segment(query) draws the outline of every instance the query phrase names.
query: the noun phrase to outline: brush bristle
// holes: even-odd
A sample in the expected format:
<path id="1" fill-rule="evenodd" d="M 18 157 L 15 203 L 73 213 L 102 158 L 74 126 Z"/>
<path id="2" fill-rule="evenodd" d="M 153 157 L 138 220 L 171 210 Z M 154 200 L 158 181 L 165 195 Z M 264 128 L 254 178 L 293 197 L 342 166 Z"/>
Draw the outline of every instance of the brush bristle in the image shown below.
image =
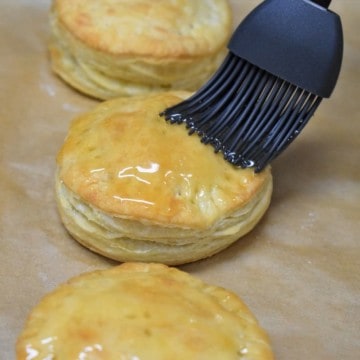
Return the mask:
<path id="1" fill-rule="evenodd" d="M 190 98 L 166 110 L 160 114 L 172 123 L 185 123 L 189 130 L 189 134 L 198 133 L 203 143 L 212 145 L 216 152 L 222 151 L 225 159 L 236 166 L 247 167 L 254 167 L 256 172 L 260 171 L 284 150 L 298 135 L 313 114 L 320 103 L 322 98 L 302 89 L 283 80 L 229 53 L 222 65 L 210 81 Z"/>

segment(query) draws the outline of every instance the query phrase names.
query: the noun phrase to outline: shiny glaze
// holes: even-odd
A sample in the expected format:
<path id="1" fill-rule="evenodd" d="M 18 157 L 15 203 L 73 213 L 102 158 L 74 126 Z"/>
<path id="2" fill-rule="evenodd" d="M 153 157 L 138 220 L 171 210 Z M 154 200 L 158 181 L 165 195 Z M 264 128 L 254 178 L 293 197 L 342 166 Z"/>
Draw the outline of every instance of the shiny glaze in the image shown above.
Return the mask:
<path id="1" fill-rule="evenodd" d="M 202 145 L 196 136 L 188 136 L 185 127 L 167 124 L 158 114 L 168 105 L 178 102 L 181 98 L 173 93 L 109 101 L 97 107 L 94 111 L 75 120 L 58 158 L 61 178 L 69 188 L 90 204 L 107 212 L 130 218 L 137 217 L 161 223 L 171 223 L 189 226 L 207 226 L 216 220 L 220 215 L 246 203 L 263 184 L 269 175 L 267 170 L 261 174 L 254 174 L 253 169 L 240 169 L 226 163 L 220 154 L 215 154 L 211 147 Z"/>
<path id="2" fill-rule="evenodd" d="M 175 269 L 169 270 L 162 265 L 139 264 L 127 264 L 100 272 L 82 275 L 46 297 L 33 312 L 27 327 L 18 344 L 18 360 L 42 360 L 46 359 L 67 360 L 103 359 L 110 360 L 147 360 L 190 359 L 205 360 L 214 359 L 233 360 L 240 359 L 248 352 L 251 359 L 268 359 L 258 355 L 271 353 L 265 341 L 266 336 L 243 303 L 233 294 L 221 289 L 206 285 L 194 278 Z"/>

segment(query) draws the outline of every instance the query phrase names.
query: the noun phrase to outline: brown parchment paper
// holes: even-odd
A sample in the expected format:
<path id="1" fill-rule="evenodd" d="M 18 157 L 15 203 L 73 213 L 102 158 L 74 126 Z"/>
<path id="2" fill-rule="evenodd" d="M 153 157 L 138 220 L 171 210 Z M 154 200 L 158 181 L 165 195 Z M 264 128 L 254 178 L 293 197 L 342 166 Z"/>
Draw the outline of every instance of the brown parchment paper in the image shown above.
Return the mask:
<path id="1" fill-rule="evenodd" d="M 277 359 L 360 359 L 360 104 L 360 0 L 334 0 L 331 8 L 342 16 L 345 36 L 345 51 L 341 76 L 331 100 L 324 102 L 301 135 L 282 156 L 273 163 L 274 191 L 271 207 L 257 228 L 230 248 L 211 258 L 180 267 L 208 282 L 231 289 L 244 299 L 269 334 Z M 49 0 L 0 0 L 0 249 L 0 360 L 15 360 L 14 344 L 28 313 L 42 296 L 70 277 L 86 271 L 110 267 L 116 263 L 90 252 L 76 243 L 65 231 L 60 221 L 54 201 L 54 184 L 55 156 L 65 137 L 69 123 L 74 116 L 93 107 L 98 102 L 75 92 L 51 73 L 47 53 Z M 234 27 L 260 0 L 233 1 Z"/>

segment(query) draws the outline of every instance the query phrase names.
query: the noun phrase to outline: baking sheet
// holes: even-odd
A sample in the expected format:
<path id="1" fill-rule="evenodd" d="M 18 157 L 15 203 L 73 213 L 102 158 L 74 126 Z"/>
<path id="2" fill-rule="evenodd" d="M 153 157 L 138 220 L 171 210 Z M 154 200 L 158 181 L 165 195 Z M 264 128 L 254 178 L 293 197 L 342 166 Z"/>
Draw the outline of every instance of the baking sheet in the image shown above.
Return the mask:
<path id="1" fill-rule="evenodd" d="M 333 1 L 332 9 L 342 16 L 345 36 L 345 51 L 341 76 L 331 101 L 325 101 L 297 141 L 273 163 L 274 192 L 271 206 L 267 214 L 255 230 L 232 246 L 214 257 L 180 267 L 208 282 L 231 289 L 243 298 L 269 334 L 277 359 L 358 359 L 360 352 L 360 260 L 360 112 L 359 99 L 360 87 L 360 2 L 356 0 Z M 0 275 L 0 360 L 14 360 L 14 343 L 28 313 L 41 297 L 69 278 L 82 272 L 110 267 L 116 263 L 90 252 L 76 243 L 65 231 L 59 219 L 54 200 L 54 182 L 55 156 L 65 137 L 69 123 L 74 116 L 93 107 L 98 102 L 75 92 L 50 72 L 46 46 L 49 31 L 47 17 L 50 1 L 40 0 L 0 0 Z M 232 1 L 235 26 L 259 1 L 253 0 L 237 1 Z"/>

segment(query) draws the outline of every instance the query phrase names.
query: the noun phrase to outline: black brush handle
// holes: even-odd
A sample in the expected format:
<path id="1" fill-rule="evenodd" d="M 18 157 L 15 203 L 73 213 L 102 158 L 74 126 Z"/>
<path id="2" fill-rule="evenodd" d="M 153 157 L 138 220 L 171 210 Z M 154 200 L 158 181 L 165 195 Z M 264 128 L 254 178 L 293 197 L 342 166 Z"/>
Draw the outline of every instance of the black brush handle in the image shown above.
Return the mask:
<path id="1" fill-rule="evenodd" d="M 341 21 L 339 16 L 325 7 L 330 4 L 330 0 L 265 0 L 250 13 L 236 29 L 228 45 L 230 52 L 256 66 L 288 82 L 323 98 L 330 97 L 337 81 L 341 66 L 343 49 L 343 37 Z"/>
<path id="2" fill-rule="evenodd" d="M 328 8 L 331 2 L 331 0 L 310 0 L 313 2 L 325 8 Z"/>

